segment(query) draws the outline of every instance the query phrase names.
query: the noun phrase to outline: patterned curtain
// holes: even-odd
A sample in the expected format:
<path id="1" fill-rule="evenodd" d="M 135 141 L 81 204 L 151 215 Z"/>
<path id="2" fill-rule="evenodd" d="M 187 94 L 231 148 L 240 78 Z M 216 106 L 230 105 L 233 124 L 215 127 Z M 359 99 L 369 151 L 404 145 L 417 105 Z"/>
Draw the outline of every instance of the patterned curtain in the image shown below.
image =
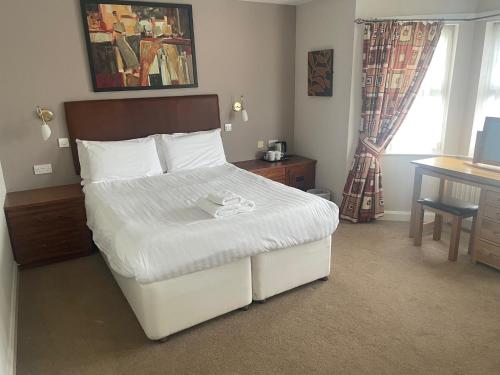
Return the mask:
<path id="1" fill-rule="evenodd" d="M 409 22 L 387 21 L 366 24 L 364 33 L 362 95 L 363 99 L 362 114 L 362 126 L 358 145 L 354 156 L 354 160 L 345 185 L 341 207 L 341 217 L 355 223 L 372 221 L 384 214 L 384 205 L 382 187 L 382 179 L 379 159 L 402 123 L 417 94 L 431 60 L 443 27 L 443 22 Z"/>

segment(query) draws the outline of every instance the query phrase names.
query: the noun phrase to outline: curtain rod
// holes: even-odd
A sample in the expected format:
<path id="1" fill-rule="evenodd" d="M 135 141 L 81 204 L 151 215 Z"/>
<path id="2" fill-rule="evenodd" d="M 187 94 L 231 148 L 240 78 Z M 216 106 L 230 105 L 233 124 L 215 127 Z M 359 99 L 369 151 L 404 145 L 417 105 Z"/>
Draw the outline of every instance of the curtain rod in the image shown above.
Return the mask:
<path id="1" fill-rule="evenodd" d="M 370 23 L 390 21 L 405 22 L 430 21 L 443 21 L 460 22 L 465 21 L 463 22 L 477 21 L 500 16 L 500 12 L 496 14 L 493 14 L 481 16 L 465 18 L 403 18 L 399 19 L 395 18 L 380 18 L 366 19 L 358 18 L 353 21 L 357 24 L 365 24 Z"/>

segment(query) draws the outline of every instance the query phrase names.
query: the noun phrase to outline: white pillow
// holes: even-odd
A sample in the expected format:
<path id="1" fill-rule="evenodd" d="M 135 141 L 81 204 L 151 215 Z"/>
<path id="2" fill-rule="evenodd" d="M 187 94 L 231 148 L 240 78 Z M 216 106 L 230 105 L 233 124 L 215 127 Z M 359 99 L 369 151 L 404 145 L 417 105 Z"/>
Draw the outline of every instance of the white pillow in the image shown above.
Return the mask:
<path id="1" fill-rule="evenodd" d="M 154 138 L 151 137 L 138 139 L 106 142 L 77 140 L 77 144 L 81 170 L 81 176 L 83 180 L 83 184 L 90 183 L 152 176 L 162 174 L 163 172 L 158 156 Z"/>
<path id="2" fill-rule="evenodd" d="M 183 134 L 165 134 L 161 135 L 162 145 L 160 148 L 163 153 L 167 166 L 167 171 L 172 172 L 197 168 L 218 166 L 227 163 L 222 142 L 220 128 L 214 130 Z"/>
<path id="3" fill-rule="evenodd" d="M 161 138 L 161 134 L 154 134 L 147 137 L 154 139 L 156 147 L 157 153 L 163 172 L 167 172 L 167 164 L 165 158 L 164 153 L 162 150 L 162 146 L 163 142 Z"/>

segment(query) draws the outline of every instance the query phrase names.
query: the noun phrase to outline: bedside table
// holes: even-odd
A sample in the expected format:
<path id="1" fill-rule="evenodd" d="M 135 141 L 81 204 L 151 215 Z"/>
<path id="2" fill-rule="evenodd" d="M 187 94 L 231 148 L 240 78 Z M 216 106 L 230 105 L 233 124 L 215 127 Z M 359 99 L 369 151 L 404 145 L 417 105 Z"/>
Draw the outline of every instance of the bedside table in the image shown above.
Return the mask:
<path id="1" fill-rule="evenodd" d="M 92 234 L 86 225 L 86 215 L 82 187 L 78 184 L 47 188 L 17 192 L 7 193 L 4 208 L 14 257 L 20 267 L 40 265 L 90 254 L 93 250 Z"/>
<path id="2" fill-rule="evenodd" d="M 237 162 L 233 163 L 235 166 L 289 186 L 297 188 L 304 191 L 315 187 L 315 176 L 316 160 L 314 160 L 298 156 L 289 156 L 289 158 L 283 161 L 269 162 L 259 159 Z"/>

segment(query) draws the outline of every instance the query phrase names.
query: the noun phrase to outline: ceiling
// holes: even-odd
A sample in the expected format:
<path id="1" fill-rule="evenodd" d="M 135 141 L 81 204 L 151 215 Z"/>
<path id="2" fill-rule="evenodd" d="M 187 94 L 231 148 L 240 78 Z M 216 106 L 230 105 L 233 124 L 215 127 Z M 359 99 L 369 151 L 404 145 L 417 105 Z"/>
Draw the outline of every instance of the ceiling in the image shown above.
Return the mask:
<path id="1" fill-rule="evenodd" d="M 313 1 L 311 0 L 240 0 L 242 1 L 257 2 L 264 3 L 268 3 L 286 5 L 299 5 L 307 3 Z"/>

